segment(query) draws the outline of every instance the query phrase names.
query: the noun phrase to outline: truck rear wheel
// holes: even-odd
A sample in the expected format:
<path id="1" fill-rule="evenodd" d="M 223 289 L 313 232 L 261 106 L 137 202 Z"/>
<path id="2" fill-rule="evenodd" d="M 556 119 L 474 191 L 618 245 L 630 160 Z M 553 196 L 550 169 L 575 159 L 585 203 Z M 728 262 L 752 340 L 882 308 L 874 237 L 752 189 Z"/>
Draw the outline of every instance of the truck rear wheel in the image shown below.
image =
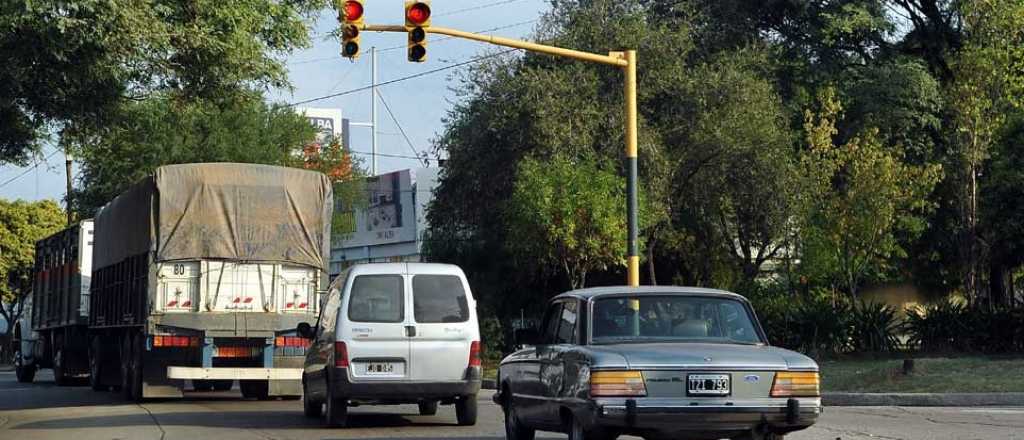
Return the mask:
<path id="1" fill-rule="evenodd" d="M 103 383 L 103 370 L 102 366 L 105 359 L 103 358 L 99 338 L 92 338 L 89 350 L 88 357 L 90 370 L 89 383 L 92 390 L 97 391 L 106 391 L 110 388 Z"/>
<path id="2" fill-rule="evenodd" d="M 36 372 L 36 368 L 35 365 L 25 365 L 21 350 L 15 352 L 14 357 L 16 378 L 19 383 L 32 383 Z"/>
<path id="3" fill-rule="evenodd" d="M 214 380 L 212 385 L 214 390 L 219 391 L 230 391 L 233 387 L 233 380 Z"/>
<path id="4" fill-rule="evenodd" d="M 62 348 L 57 348 L 54 354 L 53 361 L 53 372 L 56 385 L 61 387 L 70 385 L 70 378 L 67 371 L 67 365 L 66 350 Z"/>
<path id="5" fill-rule="evenodd" d="M 260 400 L 267 400 L 269 397 L 269 381 L 263 380 L 240 380 L 240 385 L 241 393 L 244 398 L 252 398 Z"/>
<path id="6" fill-rule="evenodd" d="M 126 400 L 133 402 L 142 402 L 142 370 L 141 347 L 140 348 L 141 337 L 129 335 L 126 335 L 122 342 L 121 354 L 122 364 L 122 371 L 121 390 Z"/>

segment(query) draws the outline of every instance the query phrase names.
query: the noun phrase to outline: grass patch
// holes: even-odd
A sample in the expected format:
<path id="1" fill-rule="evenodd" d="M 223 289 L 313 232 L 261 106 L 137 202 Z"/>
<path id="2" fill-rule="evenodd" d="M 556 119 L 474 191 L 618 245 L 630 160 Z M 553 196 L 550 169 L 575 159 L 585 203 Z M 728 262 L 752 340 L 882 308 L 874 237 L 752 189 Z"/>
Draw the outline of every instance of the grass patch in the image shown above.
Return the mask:
<path id="1" fill-rule="evenodd" d="M 910 375 L 903 375 L 902 370 L 902 359 L 820 361 L 823 392 L 853 392 L 876 393 L 892 392 L 909 393 L 1024 392 L 1024 381 L 1020 378 L 1024 370 L 1024 358 L 1010 358 L 963 357 L 959 358 L 915 358 L 915 371 Z"/>

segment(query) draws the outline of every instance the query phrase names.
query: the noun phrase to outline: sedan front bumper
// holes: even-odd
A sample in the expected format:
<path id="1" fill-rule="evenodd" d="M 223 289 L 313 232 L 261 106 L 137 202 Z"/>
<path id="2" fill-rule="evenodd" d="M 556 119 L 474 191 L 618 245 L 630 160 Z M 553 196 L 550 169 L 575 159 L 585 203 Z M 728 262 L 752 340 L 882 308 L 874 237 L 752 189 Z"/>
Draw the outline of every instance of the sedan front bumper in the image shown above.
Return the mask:
<path id="1" fill-rule="evenodd" d="M 757 430 L 779 433 L 791 432 L 808 427 L 816 422 L 822 410 L 820 398 L 778 399 L 753 399 L 749 401 L 723 402 L 702 402 L 689 399 L 600 399 L 594 402 L 587 415 L 579 414 L 590 426 L 628 434 L 636 434 L 654 437 L 670 437 L 701 438 L 704 433 L 711 439 Z"/>

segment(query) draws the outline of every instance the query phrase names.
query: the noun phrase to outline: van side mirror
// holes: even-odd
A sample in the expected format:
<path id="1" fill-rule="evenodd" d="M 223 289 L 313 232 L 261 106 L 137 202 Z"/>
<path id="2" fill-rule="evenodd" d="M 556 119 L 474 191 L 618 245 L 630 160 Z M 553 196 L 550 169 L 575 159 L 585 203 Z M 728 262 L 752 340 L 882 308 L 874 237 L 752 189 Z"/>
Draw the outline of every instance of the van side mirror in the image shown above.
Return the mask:
<path id="1" fill-rule="evenodd" d="M 524 329 L 519 329 L 514 331 L 514 341 L 517 346 L 524 346 L 528 345 L 531 346 L 539 345 L 541 339 L 539 333 L 535 329 L 529 328 Z"/>
<path id="2" fill-rule="evenodd" d="M 312 328 L 310 324 L 305 322 L 297 324 L 297 334 L 301 337 L 308 339 L 314 339 L 315 335 Z"/>

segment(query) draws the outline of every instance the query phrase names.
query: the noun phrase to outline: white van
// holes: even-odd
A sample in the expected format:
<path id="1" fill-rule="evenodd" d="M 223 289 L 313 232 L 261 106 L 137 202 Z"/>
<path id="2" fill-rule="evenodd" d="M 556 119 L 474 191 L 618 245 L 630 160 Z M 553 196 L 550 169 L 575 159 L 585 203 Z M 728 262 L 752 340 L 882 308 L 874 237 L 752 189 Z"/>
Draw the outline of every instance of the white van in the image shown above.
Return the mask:
<path id="1" fill-rule="evenodd" d="M 348 405 L 418 404 L 421 415 L 434 415 L 439 404 L 454 404 L 459 425 L 474 425 L 477 417 L 477 397 L 481 382 L 480 339 L 476 304 L 463 271 L 458 266 L 426 263 L 357 264 L 339 275 L 330 286 L 316 324 L 301 323 L 298 327 L 298 334 L 313 341 L 307 353 L 302 377 L 304 413 L 310 417 L 319 417 L 324 411 L 329 426 L 346 426 Z"/>

